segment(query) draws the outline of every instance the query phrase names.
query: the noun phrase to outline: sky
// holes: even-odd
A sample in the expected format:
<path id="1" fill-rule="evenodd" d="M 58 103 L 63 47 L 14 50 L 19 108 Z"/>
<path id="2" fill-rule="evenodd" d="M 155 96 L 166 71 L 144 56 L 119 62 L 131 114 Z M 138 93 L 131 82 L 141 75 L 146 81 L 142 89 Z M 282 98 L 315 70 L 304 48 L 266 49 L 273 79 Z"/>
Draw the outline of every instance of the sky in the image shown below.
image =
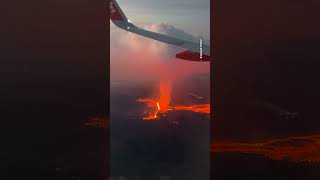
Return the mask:
<path id="1" fill-rule="evenodd" d="M 180 125 L 181 133 L 175 126 L 165 127 L 160 124 L 150 124 L 142 120 L 144 114 L 140 115 L 136 114 L 136 108 L 141 109 L 137 112 L 147 112 L 150 107 L 140 107 L 136 98 L 149 98 L 157 100 L 161 108 L 178 103 L 192 103 L 193 101 L 180 95 L 194 90 L 190 86 L 194 86 L 198 91 L 203 92 L 201 87 L 194 85 L 194 78 L 198 75 L 210 75 L 210 62 L 195 62 L 176 59 L 174 54 L 186 50 L 181 48 L 170 45 L 125 31 L 117 27 L 110 21 L 110 61 L 111 111 L 110 122 L 112 127 L 117 127 L 111 133 L 111 141 L 112 147 L 122 147 L 110 149 L 116 154 L 112 156 L 112 164 L 112 174 L 132 172 L 138 174 L 143 170 L 143 174 L 148 173 L 155 175 L 165 172 L 172 176 L 197 177 L 192 179 L 208 179 L 208 154 L 209 131 L 208 124 L 201 126 L 200 134 L 196 122 L 208 123 L 210 121 L 198 121 L 194 118 L 195 124 L 188 129 Z M 209 37 L 210 32 L 209 25 L 209 11 L 208 7 L 209 1 L 205 0 L 195 3 L 188 0 L 160 1 L 153 0 L 149 1 L 141 0 L 134 1 L 118 0 L 120 7 L 133 24 L 148 30 L 182 39 L 195 40 L 199 36 Z M 188 122 L 188 114 L 176 115 L 167 116 L 167 120 L 157 122 L 181 121 Z M 136 151 L 136 147 L 145 146 L 153 147 L 153 142 L 156 142 L 156 149 L 152 148 L 148 150 L 142 155 L 140 150 Z M 192 134 L 190 137 L 183 135 L 186 131 L 190 135 L 193 130 L 202 141 L 194 140 Z M 159 128 L 160 138 L 154 133 L 150 134 L 147 132 L 153 132 L 155 127 Z M 192 144 L 192 148 L 182 145 L 186 142 Z M 179 135 L 178 141 L 171 137 L 175 134 Z M 125 110 L 126 105 L 122 105 L 123 101 L 131 107 Z M 179 156 L 183 156 L 183 161 L 176 160 Z M 128 112 L 133 115 L 129 117 L 124 114 Z M 134 135 L 127 136 L 129 132 L 135 132 Z M 189 166 L 195 166 L 198 168 L 189 169 Z M 205 93 L 209 94 L 210 89 L 206 89 Z M 175 173 L 166 172 L 166 168 Z M 206 78 L 204 83 L 211 83 Z M 167 158 L 161 158 L 164 153 Z M 117 161 L 118 158 L 126 162 Z M 140 133 L 135 133 L 138 128 Z M 123 132 L 128 132 L 124 137 Z M 151 158 L 153 163 L 148 163 Z M 168 132 L 172 129 L 174 133 Z M 148 137 L 152 139 L 149 143 Z M 198 149 L 193 152 L 193 148 Z M 157 154 L 158 151 L 163 153 Z"/>
<path id="2" fill-rule="evenodd" d="M 120 29 L 110 22 L 110 32 L 111 80 L 111 87 L 114 81 L 122 80 L 139 82 L 153 81 L 157 81 L 164 76 L 171 77 L 183 77 L 210 72 L 209 63 L 204 63 L 192 62 L 176 59 L 174 55 L 184 50 L 184 49 L 146 38 Z M 183 39 L 194 40 L 199 38 L 196 37 L 202 36 L 205 40 L 209 40 L 210 29 L 209 26 L 209 10 L 206 5 L 210 1 L 204 0 L 194 4 L 190 1 L 174 0 L 176 1 L 136 1 L 134 2 L 123 0 L 117 1 L 126 15 L 132 22 L 138 26 L 151 31 Z M 201 14 L 206 14 L 205 18 L 201 19 Z"/>
<path id="3" fill-rule="evenodd" d="M 122 9 L 126 15 L 130 20 L 138 25 L 156 24 L 163 23 L 167 23 L 194 35 L 203 35 L 210 36 L 210 0 L 150 0 L 117 0 L 118 4 L 122 7 Z"/>

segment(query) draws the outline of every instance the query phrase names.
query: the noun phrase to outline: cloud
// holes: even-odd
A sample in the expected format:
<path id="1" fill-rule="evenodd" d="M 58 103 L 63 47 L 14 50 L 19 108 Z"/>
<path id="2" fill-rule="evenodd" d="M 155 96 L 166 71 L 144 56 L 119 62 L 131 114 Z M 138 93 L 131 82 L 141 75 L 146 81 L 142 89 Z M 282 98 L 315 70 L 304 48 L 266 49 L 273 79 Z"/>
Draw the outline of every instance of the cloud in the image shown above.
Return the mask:
<path id="1" fill-rule="evenodd" d="M 157 32 L 164 34 L 181 39 L 192 41 L 198 41 L 198 37 L 192 35 L 187 33 L 182 30 L 178 29 L 173 26 L 169 24 L 163 23 L 159 24 L 153 24 L 146 26 L 146 29 Z"/>
<path id="2" fill-rule="evenodd" d="M 192 62 L 176 59 L 175 54 L 185 49 L 169 45 L 134 34 L 127 32 L 116 27 L 111 22 L 111 30 L 110 34 L 111 44 L 111 81 L 123 80 L 128 81 L 139 81 L 141 82 L 157 80 L 164 76 L 167 78 L 170 77 L 175 79 L 181 77 L 192 76 L 198 74 L 210 73 L 209 63 Z M 182 30 L 178 29 L 171 25 L 161 23 L 163 24 L 150 24 L 143 28 L 157 32 L 187 40 L 195 40 L 199 38 L 187 33 Z"/>

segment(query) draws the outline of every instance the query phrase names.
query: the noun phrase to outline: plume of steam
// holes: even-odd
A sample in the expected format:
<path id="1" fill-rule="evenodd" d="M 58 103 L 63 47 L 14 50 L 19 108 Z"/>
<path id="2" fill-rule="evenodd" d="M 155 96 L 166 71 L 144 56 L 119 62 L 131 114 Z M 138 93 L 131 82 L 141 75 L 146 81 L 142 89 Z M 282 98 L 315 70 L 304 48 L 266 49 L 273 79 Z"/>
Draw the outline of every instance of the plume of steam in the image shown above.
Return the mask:
<path id="1" fill-rule="evenodd" d="M 167 109 L 171 101 L 171 97 L 172 87 L 173 79 L 169 77 L 170 78 L 162 79 L 161 78 L 160 85 L 160 95 L 159 99 L 160 109 Z"/>
<path id="2" fill-rule="evenodd" d="M 200 73 L 202 74 L 211 72 L 207 63 L 192 62 L 175 59 L 175 54 L 183 49 L 171 46 L 121 30 L 111 25 L 111 89 L 113 81 L 121 80 L 139 82 L 160 82 L 159 90 L 160 95 L 156 101 L 150 100 L 146 102 L 152 107 L 154 106 L 158 108 L 155 113 L 150 113 L 144 120 L 154 120 L 157 116 L 158 112 L 167 110 L 170 105 L 172 88 L 174 81 L 178 80 L 187 76 L 192 76 Z M 171 36 L 191 41 L 195 41 L 198 38 L 167 24 L 152 24 L 144 28 L 157 32 Z"/>

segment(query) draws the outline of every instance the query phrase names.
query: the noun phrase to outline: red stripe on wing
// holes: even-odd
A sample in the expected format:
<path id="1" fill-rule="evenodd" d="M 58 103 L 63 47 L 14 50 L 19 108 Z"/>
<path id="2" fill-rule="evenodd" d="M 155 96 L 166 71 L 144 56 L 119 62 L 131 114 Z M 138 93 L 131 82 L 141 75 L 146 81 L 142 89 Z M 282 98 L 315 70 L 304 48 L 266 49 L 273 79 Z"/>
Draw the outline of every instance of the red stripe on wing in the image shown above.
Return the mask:
<path id="1" fill-rule="evenodd" d="M 124 20 L 121 15 L 116 5 L 115 4 L 114 0 L 111 0 L 110 3 L 110 16 L 111 20 L 120 20 L 124 21 Z"/>

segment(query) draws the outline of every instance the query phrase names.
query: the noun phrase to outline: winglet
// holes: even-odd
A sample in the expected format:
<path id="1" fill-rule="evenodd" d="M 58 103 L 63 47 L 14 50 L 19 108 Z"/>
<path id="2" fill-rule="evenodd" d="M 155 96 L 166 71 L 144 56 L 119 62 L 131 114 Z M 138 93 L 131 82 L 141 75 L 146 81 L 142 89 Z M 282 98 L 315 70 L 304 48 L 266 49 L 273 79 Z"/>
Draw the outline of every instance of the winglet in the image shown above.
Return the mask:
<path id="1" fill-rule="evenodd" d="M 177 54 L 176 53 L 176 58 L 184 60 L 193 61 L 210 61 L 210 56 L 204 55 L 200 55 L 200 53 L 192 52 L 188 50 L 186 51 L 181 52 Z"/>
<path id="2" fill-rule="evenodd" d="M 121 9 L 115 0 L 110 0 L 110 19 L 113 21 L 123 21 L 127 22 L 128 21 L 125 15 L 122 11 Z"/>

